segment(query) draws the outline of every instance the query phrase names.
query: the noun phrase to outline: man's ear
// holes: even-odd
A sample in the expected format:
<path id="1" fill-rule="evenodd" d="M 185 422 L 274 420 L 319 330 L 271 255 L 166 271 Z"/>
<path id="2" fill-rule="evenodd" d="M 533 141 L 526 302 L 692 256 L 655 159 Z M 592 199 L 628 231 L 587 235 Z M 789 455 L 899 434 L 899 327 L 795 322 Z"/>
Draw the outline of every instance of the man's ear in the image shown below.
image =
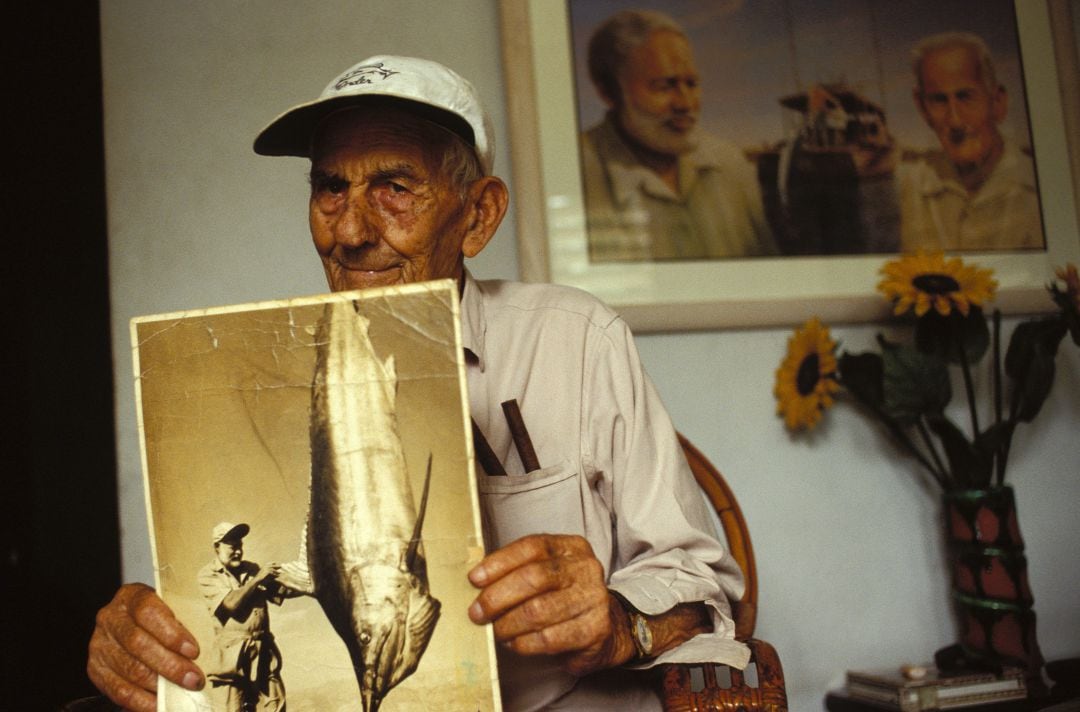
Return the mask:
<path id="1" fill-rule="evenodd" d="M 618 101 L 618 95 L 613 91 L 611 87 L 605 87 L 600 83 L 594 82 L 593 85 L 598 96 L 608 110 L 613 110 L 617 109 Z"/>
<path id="2" fill-rule="evenodd" d="M 470 210 L 469 221 L 462 244 L 462 253 L 467 257 L 473 257 L 480 253 L 494 235 L 506 212 L 509 200 L 508 188 L 502 180 L 494 176 L 486 176 L 473 183 L 469 191 Z"/>

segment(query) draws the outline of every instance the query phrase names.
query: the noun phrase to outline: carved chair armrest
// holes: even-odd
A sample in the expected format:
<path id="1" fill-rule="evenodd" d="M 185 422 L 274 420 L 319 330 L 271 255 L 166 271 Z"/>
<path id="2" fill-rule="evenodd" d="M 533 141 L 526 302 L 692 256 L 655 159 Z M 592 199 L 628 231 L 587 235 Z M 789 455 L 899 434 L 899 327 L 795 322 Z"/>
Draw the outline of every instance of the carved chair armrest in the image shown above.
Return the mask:
<path id="1" fill-rule="evenodd" d="M 776 650 L 766 641 L 752 638 L 744 641 L 750 649 L 751 655 L 747 670 L 743 671 L 727 666 L 708 664 L 675 664 L 662 666 L 662 695 L 665 712 L 695 712 L 699 710 L 722 712 L 752 711 L 769 712 L 787 712 L 787 697 L 782 667 Z M 726 685 L 717 676 L 717 668 L 724 670 L 730 677 L 730 685 Z M 694 691 L 695 683 L 695 677 L 701 680 L 701 688 Z M 754 677 L 751 666 L 756 669 L 756 685 Z M 699 675 L 695 676 L 692 670 L 700 670 Z"/>

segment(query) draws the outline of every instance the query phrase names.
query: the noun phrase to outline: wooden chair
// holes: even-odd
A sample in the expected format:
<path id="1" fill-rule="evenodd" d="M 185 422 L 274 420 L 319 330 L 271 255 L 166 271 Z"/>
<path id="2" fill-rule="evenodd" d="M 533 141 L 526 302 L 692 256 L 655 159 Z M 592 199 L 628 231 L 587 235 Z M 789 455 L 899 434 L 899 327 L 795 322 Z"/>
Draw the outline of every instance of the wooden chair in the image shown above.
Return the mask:
<path id="1" fill-rule="evenodd" d="M 752 637 L 756 621 L 758 591 L 756 566 L 748 528 L 734 495 L 722 476 L 703 454 L 679 433 L 679 440 L 694 475 L 716 512 L 727 541 L 729 551 L 744 572 L 746 587 L 742 599 L 733 604 L 733 616 L 736 626 L 736 638 L 746 643 L 751 651 L 750 662 L 746 671 L 712 664 L 682 664 L 661 666 L 663 708 L 668 712 L 787 712 L 787 699 L 782 667 L 776 651 L 769 643 Z"/>

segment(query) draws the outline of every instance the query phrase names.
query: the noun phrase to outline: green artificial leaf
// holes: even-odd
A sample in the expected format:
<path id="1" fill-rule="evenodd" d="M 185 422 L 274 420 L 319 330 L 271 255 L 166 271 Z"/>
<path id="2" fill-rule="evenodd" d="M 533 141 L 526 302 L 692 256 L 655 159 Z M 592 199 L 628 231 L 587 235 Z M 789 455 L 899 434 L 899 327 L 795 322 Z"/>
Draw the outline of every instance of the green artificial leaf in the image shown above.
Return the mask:
<path id="1" fill-rule="evenodd" d="M 984 355 L 990 346 L 990 331 L 980 307 L 972 306 L 967 317 L 955 311 L 946 316 L 930 311 L 918 319 L 915 331 L 915 344 L 919 351 L 934 355 L 948 363 L 960 364 L 961 347 L 968 364 L 977 363 Z"/>
<path id="2" fill-rule="evenodd" d="M 942 413 L 932 413 L 925 416 L 929 427 L 940 439 L 945 450 L 953 482 L 960 487 L 981 487 L 989 483 L 992 473 L 993 451 L 988 452 L 974 445 L 958 427 Z"/>
<path id="3" fill-rule="evenodd" d="M 883 375 L 883 412 L 903 425 L 913 425 L 922 414 L 941 412 L 951 399 L 951 387 L 947 367 L 942 360 L 933 355 L 924 353 L 907 346 L 892 344 L 879 337 L 879 341 L 882 345 Z"/>
<path id="4" fill-rule="evenodd" d="M 974 445 L 978 449 L 986 452 L 992 454 L 999 452 L 1002 448 L 1007 448 L 1010 443 L 1013 432 L 1016 426 L 1016 422 L 1011 420 L 1005 420 L 1001 422 L 993 424 L 984 430 L 980 435 L 976 437 Z"/>
<path id="5" fill-rule="evenodd" d="M 1058 347 L 1066 332 L 1065 324 L 1060 319 L 1036 319 L 1019 323 L 1011 336 L 1004 363 L 1005 373 L 1015 382 L 1012 396 L 1015 419 L 1029 423 L 1038 413 L 1052 387 L 1055 371 L 1055 360 Z"/>
<path id="6" fill-rule="evenodd" d="M 854 354 L 844 351 L 838 360 L 839 379 L 843 386 L 861 402 L 878 409 L 882 406 L 884 400 L 883 383 L 883 366 L 882 357 L 878 354 L 870 352 Z"/>

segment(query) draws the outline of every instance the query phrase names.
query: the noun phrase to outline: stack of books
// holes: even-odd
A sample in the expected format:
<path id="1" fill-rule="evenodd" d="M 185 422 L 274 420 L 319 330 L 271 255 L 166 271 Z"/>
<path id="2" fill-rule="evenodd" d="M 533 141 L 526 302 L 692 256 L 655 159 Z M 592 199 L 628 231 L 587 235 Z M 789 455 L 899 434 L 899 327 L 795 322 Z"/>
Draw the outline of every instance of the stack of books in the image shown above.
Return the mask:
<path id="1" fill-rule="evenodd" d="M 1027 692 L 1023 671 L 1018 668 L 1005 668 L 1001 674 L 981 672 L 952 675 L 941 674 L 933 665 L 923 666 L 924 675 L 906 675 L 899 669 L 876 671 L 848 671 L 846 687 L 849 696 L 903 712 L 921 712 L 925 710 L 952 710 L 970 706 L 1026 698 Z"/>

